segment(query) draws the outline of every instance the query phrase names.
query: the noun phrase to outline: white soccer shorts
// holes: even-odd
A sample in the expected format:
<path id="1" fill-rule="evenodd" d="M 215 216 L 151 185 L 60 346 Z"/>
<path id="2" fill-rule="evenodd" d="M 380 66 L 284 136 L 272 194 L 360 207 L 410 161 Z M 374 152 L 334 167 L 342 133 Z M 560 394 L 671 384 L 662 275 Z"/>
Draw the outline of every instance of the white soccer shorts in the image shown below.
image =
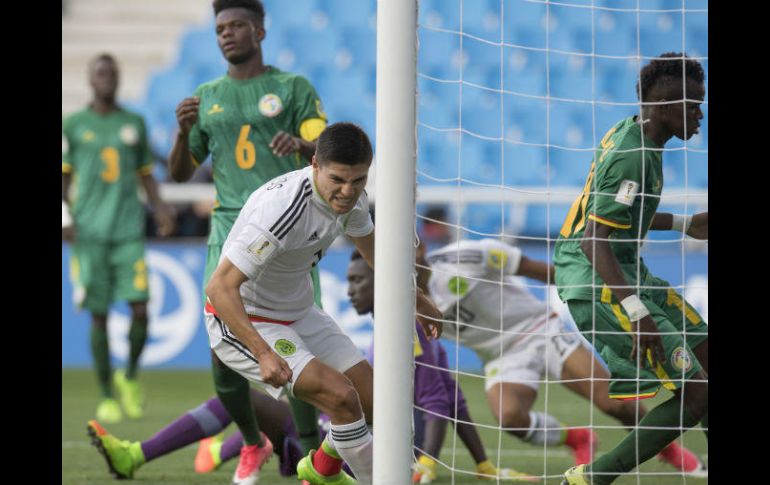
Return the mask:
<path id="1" fill-rule="evenodd" d="M 276 388 L 262 380 L 258 361 L 219 318 L 205 311 L 205 320 L 211 347 L 223 363 L 263 389 L 276 399 L 280 397 L 284 389 L 288 395 L 293 396 L 293 386 L 308 363 L 315 357 L 341 373 L 346 371 L 364 359 L 363 355 L 329 315 L 314 305 L 306 316 L 289 325 L 261 322 L 252 322 L 252 324 L 269 346 L 284 359 L 292 370 L 292 381 L 281 388 Z"/>

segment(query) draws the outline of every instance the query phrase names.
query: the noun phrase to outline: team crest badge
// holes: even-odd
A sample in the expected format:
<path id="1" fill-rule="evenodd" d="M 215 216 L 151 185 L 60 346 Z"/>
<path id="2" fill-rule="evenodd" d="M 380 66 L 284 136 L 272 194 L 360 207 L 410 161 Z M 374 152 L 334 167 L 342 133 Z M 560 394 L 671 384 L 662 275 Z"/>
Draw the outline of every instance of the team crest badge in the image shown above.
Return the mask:
<path id="1" fill-rule="evenodd" d="M 490 249 L 488 256 L 487 263 L 491 268 L 498 269 L 502 269 L 506 265 L 507 261 L 507 255 L 504 251 L 497 249 Z"/>
<path id="2" fill-rule="evenodd" d="M 671 360 L 674 367 L 681 370 L 685 371 L 689 371 L 692 367 L 692 359 L 688 351 L 682 347 L 677 347 L 672 354 Z"/>
<path id="3" fill-rule="evenodd" d="M 133 145 L 137 143 L 139 137 L 137 131 L 135 127 L 131 125 L 124 125 L 120 131 L 120 137 L 121 141 L 127 145 Z"/>
<path id="4" fill-rule="evenodd" d="M 276 116 L 282 112 L 283 108 L 282 102 L 280 98 L 274 94 L 270 93 L 265 95 L 260 99 L 259 104 L 259 109 L 260 113 L 267 117 L 272 118 Z"/>
<path id="5" fill-rule="evenodd" d="M 286 339 L 280 339 L 275 342 L 274 347 L 278 353 L 280 355 L 285 357 L 294 354 L 296 351 L 296 346 L 290 341 Z"/>
<path id="6" fill-rule="evenodd" d="M 468 283 L 466 279 L 458 276 L 455 276 L 450 279 L 448 283 L 448 288 L 451 293 L 458 296 L 463 296 L 468 290 Z"/>

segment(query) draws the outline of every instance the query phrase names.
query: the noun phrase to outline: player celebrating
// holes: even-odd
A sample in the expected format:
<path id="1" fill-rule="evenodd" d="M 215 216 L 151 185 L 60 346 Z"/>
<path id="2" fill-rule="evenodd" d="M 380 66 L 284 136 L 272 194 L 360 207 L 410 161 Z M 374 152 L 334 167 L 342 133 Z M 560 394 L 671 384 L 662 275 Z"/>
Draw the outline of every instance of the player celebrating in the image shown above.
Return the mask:
<path id="1" fill-rule="evenodd" d="M 450 330 L 444 334 L 473 349 L 484 363 L 487 399 L 494 415 L 503 428 L 524 441 L 534 444 L 551 446 L 565 444 L 572 449 L 577 464 L 589 463 L 598 443 L 595 433 L 587 428 L 567 428 L 551 415 L 530 410 L 536 400 L 539 384 L 545 375 L 557 380 L 564 380 L 564 386 L 594 403 L 597 407 L 631 429 L 637 422 L 635 403 L 609 399 L 607 388 L 609 376 L 595 357 L 569 329 L 548 304 L 536 298 L 515 276 L 524 276 L 548 283 L 553 270 L 548 264 L 528 258 L 517 248 L 492 239 L 483 239 L 478 241 L 462 240 L 429 253 L 426 259 L 432 271 L 428 284 L 431 295 L 447 319 Z M 681 470 L 692 473 L 700 471 L 703 465 L 692 452 L 672 442 L 659 457 Z M 644 415 L 645 407 L 639 407 L 639 415 Z M 455 329 L 455 321 L 463 324 Z"/>
<path id="2" fill-rule="evenodd" d="M 138 177 L 154 210 L 155 221 L 161 236 L 170 235 L 174 229 L 173 210 L 161 200 L 152 174 L 153 160 L 149 149 L 144 121 L 139 115 L 128 111 L 117 104 L 116 95 L 119 82 L 119 71 L 116 60 L 110 54 L 101 54 L 89 63 L 89 79 L 93 94 L 92 100 L 86 108 L 65 118 L 62 123 L 62 234 L 64 240 L 73 240 L 71 268 L 76 303 L 90 312 L 92 319 L 90 334 L 92 356 L 102 397 L 96 411 L 96 418 L 108 423 L 121 421 L 124 413 L 135 420 L 143 415 L 143 391 L 137 379 L 138 363 L 147 338 L 148 273 L 144 257 L 144 209 L 138 197 Z M 123 411 L 113 395 L 107 324 L 107 315 L 111 302 L 125 300 L 131 307 L 131 323 L 128 334 L 130 344 L 127 369 L 115 371 L 114 382 L 120 394 Z M 71 205 L 68 201 L 73 175 L 76 180 L 74 199 Z"/>
<path id="3" fill-rule="evenodd" d="M 682 432 L 700 422 L 708 430 L 708 328 L 699 314 L 665 281 L 653 276 L 639 256 L 639 248 L 648 230 L 676 230 L 699 239 L 708 238 L 708 213 L 689 216 L 656 213 L 663 184 L 662 149 L 673 136 L 686 141 L 696 133 L 703 115 L 700 108 L 705 94 L 703 69 L 699 63 L 680 53 L 665 53 L 642 68 L 637 90 L 642 106 L 641 115 L 623 119 L 607 132 L 596 151 L 583 193 L 573 204 L 561 229 L 555 252 L 556 281 L 560 296 L 566 303 L 579 329 L 600 352 L 612 372 L 608 395 L 621 399 L 642 399 L 655 396 L 662 385 L 674 393 L 672 398 L 653 409 L 642 418 L 638 427 L 606 454 L 589 464 L 567 469 L 563 485 L 607 484 L 658 453 Z"/>
<path id="4" fill-rule="evenodd" d="M 264 64 L 261 44 L 266 35 L 264 24 L 265 9 L 259 0 L 215 0 L 212 7 L 216 16 L 217 43 L 229 66 L 226 75 L 198 87 L 192 96 L 181 101 L 176 110 L 179 132 L 169 157 L 170 171 L 175 181 L 188 181 L 197 166 L 211 154 L 217 197 L 212 215 L 204 282 L 204 288 L 219 260 L 222 246 L 241 208 L 251 193 L 270 179 L 306 165 L 313 155 L 317 138 L 326 125 L 326 117 L 318 95 L 312 85 L 304 78 Z M 269 445 L 262 440 L 248 400 L 249 394 L 247 380 L 220 363 L 212 352 L 212 369 L 216 390 L 225 407 L 244 433 L 244 456 L 235 474 L 235 483 L 254 484 Z M 291 398 L 291 402 L 303 446 L 307 450 L 318 443 L 316 411 L 311 406 Z M 316 303 L 320 306 L 320 294 L 317 268 L 311 270 L 314 281 Z"/>

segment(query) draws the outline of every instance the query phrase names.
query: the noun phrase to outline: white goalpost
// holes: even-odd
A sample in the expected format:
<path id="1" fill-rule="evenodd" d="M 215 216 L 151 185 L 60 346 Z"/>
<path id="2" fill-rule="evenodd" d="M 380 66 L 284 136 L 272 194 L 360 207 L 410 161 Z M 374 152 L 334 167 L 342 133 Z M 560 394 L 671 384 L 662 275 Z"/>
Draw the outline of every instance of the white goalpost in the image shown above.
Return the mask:
<path id="1" fill-rule="evenodd" d="M 375 235 L 375 306 L 374 347 L 376 356 L 374 378 L 374 432 L 373 483 L 377 485 L 403 485 L 411 482 L 413 374 L 412 344 L 415 306 L 414 259 L 416 123 L 416 105 L 417 7 L 416 0 L 379 0 L 377 20 L 377 84 L 376 110 L 377 132 L 376 189 L 377 197 Z"/>

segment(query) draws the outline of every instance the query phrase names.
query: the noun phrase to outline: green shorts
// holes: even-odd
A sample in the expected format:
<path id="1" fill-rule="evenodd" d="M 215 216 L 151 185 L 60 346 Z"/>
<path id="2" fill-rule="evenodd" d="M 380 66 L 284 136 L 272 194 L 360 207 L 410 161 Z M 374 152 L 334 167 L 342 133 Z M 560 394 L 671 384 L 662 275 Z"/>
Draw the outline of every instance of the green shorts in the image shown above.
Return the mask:
<path id="1" fill-rule="evenodd" d="M 78 306 L 98 315 L 106 315 L 110 306 L 114 301 L 145 302 L 149 299 L 148 282 L 148 270 L 144 255 L 144 241 L 140 239 L 117 243 L 103 243 L 77 242 L 73 244 L 70 265 L 70 274 L 75 294 L 75 302 Z"/>
<path id="2" fill-rule="evenodd" d="M 663 280 L 651 278 L 646 281 L 646 286 L 660 286 L 655 289 L 642 291 L 640 297 L 649 310 L 661 334 L 666 361 L 653 367 L 649 354 L 641 370 L 630 358 L 632 347 L 631 324 L 625 311 L 608 288 L 604 287 L 599 301 L 581 300 L 571 300 L 567 302 L 571 314 L 581 332 L 595 347 L 607 364 L 611 374 L 609 393 L 610 398 L 629 400 L 654 397 L 662 385 L 671 391 L 680 388 L 685 379 L 690 379 L 702 368 L 692 350 L 708 339 L 708 326 L 701 316 Z"/>
<path id="3" fill-rule="evenodd" d="M 221 255 L 222 246 L 218 245 L 208 245 L 206 264 L 203 285 L 203 299 L 204 305 L 206 300 L 205 288 L 210 278 L 217 266 Z M 311 270 L 311 277 L 313 282 L 315 303 L 318 308 L 323 308 L 321 300 L 320 277 L 318 267 L 316 264 Z"/>

